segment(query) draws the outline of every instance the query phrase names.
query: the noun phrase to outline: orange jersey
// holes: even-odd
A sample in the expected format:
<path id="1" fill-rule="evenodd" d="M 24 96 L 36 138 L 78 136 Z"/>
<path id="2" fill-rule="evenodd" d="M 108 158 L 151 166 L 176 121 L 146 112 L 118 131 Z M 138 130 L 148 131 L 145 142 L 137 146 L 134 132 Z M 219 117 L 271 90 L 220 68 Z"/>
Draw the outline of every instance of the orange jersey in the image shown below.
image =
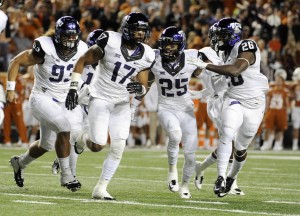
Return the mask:
<path id="1" fill-rule="evenodd" d="M 287 98 L 289 98 L 289 93 L 288 89 L 284 88 L 278 88 L 274 87 L 268 92 L 267 96 L 269 99 L 269 105 L 268 109 L 280 110 L 284 110 L 287 109 L 288 105 L 286 101 Z"/>

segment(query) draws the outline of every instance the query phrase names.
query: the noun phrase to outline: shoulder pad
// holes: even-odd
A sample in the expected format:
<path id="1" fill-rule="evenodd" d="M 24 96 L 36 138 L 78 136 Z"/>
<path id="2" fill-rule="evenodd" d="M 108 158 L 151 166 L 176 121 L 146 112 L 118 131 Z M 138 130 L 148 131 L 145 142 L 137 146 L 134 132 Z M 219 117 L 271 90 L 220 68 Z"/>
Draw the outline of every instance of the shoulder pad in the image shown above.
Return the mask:
<path id="1" fill-rule="evenodd" d="M 257 45 L 255 41 L 251 40 L 243 40 L 240 44 L 238 49 L 238 53 L 245 52 L 256 52 L 258 48 L 257 49 Z"/>

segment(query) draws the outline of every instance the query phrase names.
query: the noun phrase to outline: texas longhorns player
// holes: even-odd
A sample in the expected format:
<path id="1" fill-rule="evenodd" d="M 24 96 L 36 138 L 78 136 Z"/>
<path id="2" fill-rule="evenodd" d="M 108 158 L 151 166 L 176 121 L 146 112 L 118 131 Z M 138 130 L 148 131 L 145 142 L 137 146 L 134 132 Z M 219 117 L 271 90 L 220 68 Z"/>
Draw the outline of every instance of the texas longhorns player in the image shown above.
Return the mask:
<path id="1" fill-rule="evenodd" d="M 267 138 L 261 148 L 261 150 L 268 150 L 272 149 L 272 145 L 275 136 L 275 143 L 273 149 L 274 150 L 278 151 L 283 149 L 282 143 L 283 141 L 283 133 L 287 128 L 287 124 L 288 120 L 287 115 L 288 115 L 287 110 L 290 105 L 289 98 L 289 90 L 285 87 L 285 82 L 287 75 L 286 71 L 283 69 L 277 69 L 275 72 L 275 84 L 273 88 L 267 93 L 267 101 L 265 121 L 265 126 Z"/>

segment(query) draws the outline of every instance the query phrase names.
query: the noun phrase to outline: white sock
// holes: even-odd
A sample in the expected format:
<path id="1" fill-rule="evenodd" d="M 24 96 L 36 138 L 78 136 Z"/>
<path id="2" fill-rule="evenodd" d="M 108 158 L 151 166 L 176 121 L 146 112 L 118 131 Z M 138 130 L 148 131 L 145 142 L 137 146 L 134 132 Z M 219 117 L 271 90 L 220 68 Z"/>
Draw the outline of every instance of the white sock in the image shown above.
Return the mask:
<path id="1" fill-rule="evenodd" d="M 76 154 L 75 150 L 73 145 L 71 145 L 71 147 L 69 159 L 69 165 L 72 173 L 75 178 L 76 175 L 76 168 L 78 156 L 78 154 Z"/>
<path id="2" fill-rule="evenodd" d="M 105 179 L 104 179 L 101 177 L 100 177 L 97 183 L 97 184 L 100 188 L 105 190 L 106 192 L 107 186 L 109 184 L 109 180 Z"/>
<path id="3" fill-rule="evenodd" d="M 117 160 L 109 156 L 105 159 L 105 160 L 103 164 L 101 176 L 101 178 L 106 180 L 110 181 L 117 169 L 119 165 L 120 161 L 121 160 Z"/>
<path id="4" fill-rule="evenodd" d="M 177 182 L 178 180 L 178 175 L 177 166 L 176 164 L 174 165 L 169 165 L 169 168 L 168 181 L 174 180 L 174 178 Z"/>
<path id="5" fill-rule="evenodd" d="M 237 175 L 242 168 L 244 164 L 247 161 L 245 160 L 241 162 L 239 162 L 235 159 L 234 158 L 232 165 L 232 166 L 228 174 L 228 178 L 229 177 L 234 179 L 237 178 Z"/>
<path id="6" fill-rule="evenodd" d="M 34 143 L 32 142 L 36 141 L 36 134 L 31 134 L 29 139 L 29 143 Z"/>
<path id="7" fill-rule="evenodd" d="M 272 148 L 273 141 L 275 137 L 274 133 L 270 133 L 272 134 L 269 134 L 269 138 L 266 140 L 264 142 L 261 148 L 261 149 L 268 150 Z"/>
<path id="8" fill-rule="evenodd" d="M 19 161 L 18 161 L 21 168 L 26 168 L 30 163 L 36 159 L 36 158 L 31 157 L 29 154 L 29 150 L 27 150 L 24 154 L 20 155 Z"/>
<path id="9" fill-rule="evenodd" d="M 298 138 L 294 138 L 293 141 L 293 149 L 298 149 Z"/>
<path id="10" fill-rule="evenodd" d="M 58 158 L 61 169 L 61 170 L 66 169 L 70 169 L 69 158 L 69 156 L 65 158 Z"/>
<path id="11" fill-rule="evenodd" d="M 183 168 L 182 183 L 189 182 L 190 182 L 190 178 L 191 178 L 195 170 L 196 161 L 195 160 L 195 153 L 184 153 L 184 156 L 185 160 Z"/>
<path id="12" fill-rule="evenodd" d="M 281 136 L 279 140 L 275 140 L 274 147 L 275 148 L 282 148 L 283 146 L 282 147 L 283 143 L 283 136 Z"/>
<path id="13" fill-rule="evenodd" d="M 209 157 L 208 155 L 202 163 L 201 161 L 200 172 L 205 170 L 207 168 L 213 164 L 218 160 L 212 156 L 212 154 L 209 155 Z"/>
<path id="14" fill-rule="evenodd" d="M 230 157 L 232 149 L 232 142 L 226 143 L 219 142 L 219 144 L 217 150 L 217 160 L 218 176 L 222 176 L 225 180 L 226 178 L 226 173 Z"/>

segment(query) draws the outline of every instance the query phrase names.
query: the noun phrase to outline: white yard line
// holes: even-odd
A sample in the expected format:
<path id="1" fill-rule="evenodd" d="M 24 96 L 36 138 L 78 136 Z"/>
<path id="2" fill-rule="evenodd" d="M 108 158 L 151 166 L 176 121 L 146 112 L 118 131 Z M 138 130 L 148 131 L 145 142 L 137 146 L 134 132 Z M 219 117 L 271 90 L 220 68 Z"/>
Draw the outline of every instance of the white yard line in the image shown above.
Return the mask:
<path id="1" fill-rule="evenodd" d="M 25 200 L 13 200 L 12 202 L 20 203 L 24 203 L 37 204 L 46 204 L 49 205 L 56 204 L 58 203 L 46 202 L 35 201 Z"/>
<path id="2" fill-rule="evenodd" d="M 188 209 L 198 210 L 215 211 L 222 212 L 239 213 L 244 214 L 259 215 L 263 215 L 282 216 L 300 216 L 300 215 L 290 215 L 277 213 L 265 212 L 250 211 L 240 210 L 234 210 L 219 208 L 198 207 L 182 205 L 172 205 L 158 204 L 144 203 L 128 201 L 106 201 L 98 200 L 86 199 L 70 198 L 68 197 L 50 196 L 30 195 L 26 194 L 1 193 L 0 193 L 0 195 L 12 196 L 37 198 L 41 198 L 59 200 L 64 200 L 79 201 L 85 203 L 90 203 L 95 202 L 95 203 L 99 202 L 107 204 L 111 204 L 132 205 L 142 206 L 155 207 L 169 208 Z"/>
<path id="3" fill-rule="evenodd" d="M 131 182 L 133 181 L 138 182 L 144 182 L 148 184 L 151 183 L 166 183 L 166 181 L 162 180 L 139 179 L 121 178 L 114 178 L 114 180 L 128 181 Z M 300 189 L 291 188 L 273 187 L 275 188 L 267 187 L 263 187 L 264 190 L 286 191 L 299 192 L 300 192 Z M 26 175 L 31 176 L 46 176 L 53 177 L 56 175 L 50 174 L 44 174 L 30 173 L 26 173 Z M 243 188 L 262 189 L 262 187 L 251 186 L 239 185 L 242 189 Z M 99 177 L 97 176 L 80 176 L 81 178 L 90 179 L 99 179 Z M 0 174 L 11 175 L 12 175 L 12 172 L 0 172 Z M 203 185 L 213 186 L 213 184 L 209 184 L 205 183 Z M 285 186 L 283 185 L 281 184 L 281 186 Z M 289 186 L 288 184 L 285 185 Z M 250 173 L 248 172 L 247 172 L 248 174 Z M 194 183 L 189 183 L 192 184 Z M 1 184 L 0 187 L 1 189 Z M 57 176 L 59 176 L 58 174 Z"/>
<path id="4" fill-rule="evenodd" d="M 271 200 L 269 201 L 264 201 L 264 202 L 268 203 L 272 203 L 287 204 L 293 204 L 300 205 L 300 202 L 294 202 L 280 201 Z"/>

